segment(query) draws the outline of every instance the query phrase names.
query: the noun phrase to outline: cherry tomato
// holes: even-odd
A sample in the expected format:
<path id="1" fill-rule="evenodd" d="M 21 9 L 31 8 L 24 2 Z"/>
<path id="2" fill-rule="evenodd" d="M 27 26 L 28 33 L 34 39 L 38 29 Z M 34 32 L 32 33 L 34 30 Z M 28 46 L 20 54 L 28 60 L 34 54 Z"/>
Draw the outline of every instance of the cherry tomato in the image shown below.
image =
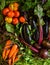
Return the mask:
<path id="1" fill-rule="evenodd" d="M 13 8 L 13 3 L 9 5 L 9 9 L 12 10 L 13 10 L 14 6 Z"/>
<path id="2" fill-rule="evenodd" d="M 13 10 L 16 11 L 19 9 L 16 7 L 14 7 Z"/>
<path id="3" fill-rule="evenodd" d="M 18 11 L 13 12 L 16 14 L 13 16 L 18 17 L 20 16 L 20 12 Z"/>
<path id="4" fill-rule="evenodd" d="M 2 15 L 6 15 L 9 11 L 9 8 L 4 8 L 2 13 L 4 14 Z"/>
<path id="5" fill-rule="evenodd" d="M 8 17 L 14 17 L 14 12 L 13 11 L 9 11 L 7 14 Z"/>
<path id="6" fill-rule="evenodd" d="M 12 23 L 12 18 L 10 17 L 5 17 L 5 21 L 8 23 Z"/>
<path id="7" fill-rule="evenodd" d="M 14 6 L 13 10 L 15 11 L 18 10 L 19 4 L 15 2 L 14 4 L 13 2 L 13 8 Z"/>
<path id="8" fill-rule="evenodd" d="M 12 24 L 16 25 L 17 24 L 19 23 L 18 18 L 13 18 Z"/>
<path id="9" fill-rule="evenodd" d="M 14 7 L 19 7 L 19 4 L 15 2 L 13 3 Z"/>
<path id="10" fill-rule="evenodd" d="M 25 19 L 22 15 L 19 19 L 20 22 L 23 23 L 25 22 Z"/>

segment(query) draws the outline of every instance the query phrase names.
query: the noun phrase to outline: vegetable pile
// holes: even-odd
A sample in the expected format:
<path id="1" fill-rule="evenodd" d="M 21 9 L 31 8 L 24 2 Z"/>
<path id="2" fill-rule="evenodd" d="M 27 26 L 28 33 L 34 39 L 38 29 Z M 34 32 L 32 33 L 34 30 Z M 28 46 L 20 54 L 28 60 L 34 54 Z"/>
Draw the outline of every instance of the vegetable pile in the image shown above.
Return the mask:
<path id="1" fill-rule="evenodd" d="M 23 16 L 20 16 L 21 15 L 20 12 L 18 11 L 19 5 L 18 3 L 14 3 L 9 5 L 9 7 L 3 9 L 3 15 L 7 16 L 5 17 L 5 20 L 7 23 L 11 23 L 15 25 L 19 23 L 19 20 L 22 23 L 25 22 L 25 18 Z M 19 17 L 20 16 L 20 17 Z"/>
<path id="2" fill-rule="evenodd" d="M 14 0 L 5 0 L 2 2 L 1 0 L 0 4 L 1 2 L 0 9 L 0 45 L 1 43 L 0 48 L 0 52 L 1 50 L 0 54 L 1 60 L 0 58 L 1 62 L 0 60 L 0 65 L 23 65 L 21 64 L 26 65 L 31 65 L 29 64 L 34 65 L 32 64 L 37 65 L 50 65 L 50 0 L 34 0 L 36 1 L 30 0 L 25 1 L 27 0 L 16 0 L 18 1 Z M 2 43 L 4 44 L 1 44 Z"/>

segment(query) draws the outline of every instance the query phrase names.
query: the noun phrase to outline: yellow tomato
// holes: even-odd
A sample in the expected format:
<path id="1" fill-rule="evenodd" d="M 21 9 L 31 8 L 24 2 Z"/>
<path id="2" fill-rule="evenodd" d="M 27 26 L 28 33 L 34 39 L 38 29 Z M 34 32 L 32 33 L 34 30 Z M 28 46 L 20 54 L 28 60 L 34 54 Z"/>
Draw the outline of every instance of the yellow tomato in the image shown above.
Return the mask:
<path id="1" fill-rule="evenodd" d="M 13 2 L 13 8 L 14 6 L 13 10 L 15 10 L 13 11 L 18 10 L 19 4 L 15 2 L 14 4 Z"/>
<path id="2" fill-rule="evenodd" d="M 14 7 L 19 7 L 19 3 L 14 2 L 14 4 L 13 2 Z"/>
<path id="3" fill-rule="evenodd" d="M 15 10 L 14 11 L 18 10 L 19 4 L 15 2 L 16 3 L 11 3 L 9 6 L 10 11 L 11 10 Z"/>
<path id="4" fill-rule="evenodd" d="M 14 9 L 13 3 L 9 5 L 9 9 L 12 10 Z"/>
<path id="5" fill-rule="evenodd" d="M 14 12 L 15 11 L 19 9 L 16 7 L 13 8 Z"/>
<path id="6" fill-rule="evenodd" d="M 8 23 L 12 23 L 12 18 L 10 17 L 5 17 L 5 21 Z"/>

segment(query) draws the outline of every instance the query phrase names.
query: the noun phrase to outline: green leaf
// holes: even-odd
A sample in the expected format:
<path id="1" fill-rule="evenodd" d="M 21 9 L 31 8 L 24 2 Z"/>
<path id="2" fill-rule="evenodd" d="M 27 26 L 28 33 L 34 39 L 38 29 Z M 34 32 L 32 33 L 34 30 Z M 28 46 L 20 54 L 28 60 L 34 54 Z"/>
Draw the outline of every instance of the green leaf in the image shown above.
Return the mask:
<path id="1" fill-rule="evenodd" d="M 43 19 L 40 19 L 40 25 L 44 26 L 43 25 L 45 24 Z"/>
<path id="2" fill-rule="evenodd" d="M 43 8 L 39 5 L 38 4 L 36 8 L 35 6 L 34 13 L 34 14 L 38 16 L 40 18 L 44 15 L 43 10 Z"/>
<path id="3" fill-rule="evenodd" d="M 31 44 L 34 44 L 36 42 L 33 40 L 31 40 Z"/>
<path id="4" fill-rule="evenodd" d="M 19 22 L 16 26 L 16 29 L 19 29 Z"/>
<path id="5" fill-rule="evenodd" d="M 5 27 L 6 25 L 6 30 L 9 32 L 13 33 L 14 31 L 14 26 L 12 24 L 6 23 Z"/>
<path id="6" fill-rule="evenodd" d="M 45 61 L 43 65 L 48 65 L 47 61 L 46 63 Z"/>
<path id="7" fill-rule="evenodd" d="M 28 25 L 28 29 L 31 30 L 31 25 Z"/>
<path id="8" fill-rule="evenodd" d="M 0 0 L 0 10 L 2 10 L 5 6 L 5 0 Z"/>
<path id="9" fill-rule="evenodd" d="M 4 20 L 3 19 L 3 17 L 0 13 L 0 21 Z"/>
<path id="10" fill-rule="evenodd" d="M 47 0 L 46 5 L 45 3 L 43 7 L 46 11 L 49 7 L 50 9 L 50 0 Z"/>
<path id="11" fill-rule="evenodd" d="M 20 33 L 19 24 L 20 26 L 19 22 L 16 26 L 16 29 L 15 31 L 18 35 Z"/>
<path id="12" fill-rule="evenodd" d="M 8 5 L 10 3 L 17 2 L 17 0 L 6 0 L 6 5 Z"/>
<path id="13" fill-rule="evenodd" d="M 47 13 L 48 17 L 50 17 L 50 10 L 48 10 Z"/>
<path id="14" fill-rule="evenodd" d="M 23 3 L 25 4 L 22 6 L 22 9 L 26 11 L 30 9 L 30 8 L 34 8 L 34 7 L 37 3 L 37 1 L 33 2 L 30 0 L 27 1 Z"/>

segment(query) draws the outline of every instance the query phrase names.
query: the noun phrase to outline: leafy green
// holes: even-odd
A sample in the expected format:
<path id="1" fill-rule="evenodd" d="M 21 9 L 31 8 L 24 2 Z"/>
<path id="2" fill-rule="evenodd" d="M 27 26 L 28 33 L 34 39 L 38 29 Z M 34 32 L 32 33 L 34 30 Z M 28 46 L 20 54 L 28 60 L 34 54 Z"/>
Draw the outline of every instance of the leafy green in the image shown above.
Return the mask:
<path id="1" fill-rule="evenodd" d="M 31 41 L 32 46 L 35 42 L 34 40 L 31 40 Z"/>
<path id="2" fill-rule="evenodd" d="M 26 65 L 50 65 L 50 59 L 45 59 L 45 60 L 38 57 L 35 57 L 34 53 L 32 53 L 32 51 L 27 47 L 25 47 L 23 53 L 23 55 L 19 61 L 14 64 L 17 65 L 23 65 L 21 64 Z M 37 55 L 37 54 L 36 53 L 36 55 Z"/>
<path id="3" fill-rule="evenodd" d="M 22 27 L 20 23 L 19 22 L 16 26 L 15 32 L 18 34 L 20 34 L 22 30 Z"/>
<path id="4" fill-rule="evenodd" d="M 46 5 L 45 3 L 43 7 L 46 11 L 49 7 L 50 9 L 50 0 L 47 0 Z"/>
<path id="5" fill-rule="evenodd" d="M 6 25 L 6 30 L 9 32 L 13 33 L 14 31 L 14 26 L 12 24 L 6 23 L 5 27 Z"/>
<path id="6" fill-rule="evenodd" d="M 0 0 L 0 10 L 2 10 L 5 6 L 5 0 Z"/>
<path id="7" fill-rule="evenodd" d="M 0 13 L 0 22 L 3 18 L 1 14 Z"/>
<path id="8" fill-rule="evenodd" d="M 40 24 L 43 25 L 45 24 L 43 19 L 41 17 L 40 22 Z"/>
<path id="9" fill-rule="evenodd" d="M 50 17 L 50 10 L 47 11 L 47 16 Z"/>
<path id="10" fill-rule="evenodd" d="M 5 4 L 8 5 L 10 3 L 17 2 L 17 0 L 6 0 Z"/>
<path id="11" fill-rule="evenodd" d="M 43 8 L 39 5 L 38 4 L 36 8 L 35 6 L 34 13 L 34 14 L 38 16 L 40 18 L 44 15 L 43 10 Z"/>
<path id="12" fill-rule="evenodd" d="M 38 16 L 40 25 L 44 25 L 45 24 L 42 18 L 43 15 L 44 17 L 43 8 L 39 5 L 38 4 L 36 8 L 35 6 L 34 13 L 34 14 Z"/>
<path id="13" fill-rule="evenodd" d="M 26 11 L 30 9 L 31 8 L 35 8 L 33 7 L 37 4 L 37 0 L 34 1 L 36 2 L 32 2 L 32 0 L 27 0 L 22 7 L 22 9 Z"/>
<path id="14" fill-rule="evenodd" d="M 1 27 L 4 23 L 3 16 L 0 11 L 0 25 Z"/>
<path id="15" fill-rule="evenodd" d="M 50 0 L 47 0 L 46 4 L 44 4 L 43 9 L 46 10 L 46 14 L 49 18 L 50 16 Z"/>
<path id="16" fill-rule="evenodd" d="M 28 28 L 31 32 L 31 25 L 28 25 Z"/>

